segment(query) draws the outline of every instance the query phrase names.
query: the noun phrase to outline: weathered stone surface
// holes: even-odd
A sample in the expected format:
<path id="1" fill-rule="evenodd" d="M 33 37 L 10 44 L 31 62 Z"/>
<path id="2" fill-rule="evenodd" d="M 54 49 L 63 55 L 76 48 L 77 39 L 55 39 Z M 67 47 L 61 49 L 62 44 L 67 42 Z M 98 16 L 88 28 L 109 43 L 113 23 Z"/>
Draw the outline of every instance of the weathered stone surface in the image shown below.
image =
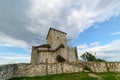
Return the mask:
<path id="1" fill-rule="evenodd" d="M 32 64 L 37 64 L 46 63 L 46 59 L 48 63 L 57 63 L 60 62 L 56 60 L 58 59 L 56 59 L 58 55 L 62 56 L 64 58 L 65 62 L 76 62 L 78 60 L 77 51 L 76 47 L 71 48 L 67 46 L 67 42 L 66 33 L 52 28 L 50 28 L 50 29 L 47 36 L 46 41 L 47 39 L 47 44 L 45 44 L 37 46 L 33 46 L 32 48 L 31 63 Z"/>
<path id="2" fill-rule="evenodd" d="M 77 49 L 75 48 L 71 48 L 67 46 L 66 32 L 65 34 L 64 32 L 51 28 L 49 29 L 48 35 L 46 39 L 47 39 L 47 44 L 40 45 L 38 46 L 34 46 L 32 47 L 31 64 L 15 64 L 1 65 L 0 68 L 0 80 L 6 80 L 10 78 L 17 77 L 35 76 L 39 76 L 55 74 L 66 73 L 78 72 L 85 71 L 85 68 L 83 67 L 87 66 L 91 71 L 96 72 L 120 72 L 120 63 L 118 62 L 78 62 Z M 65 62 L 59 62 L 61 61 L 56 59 L 59 54 L 64 61 Z"/>
<path id="3" fill-rule="evenodd" d="M 118 62 L 82 62 L 80 63 L 59 63 L 43 64 L 36 65 L 26 64 L 15 64 L 1 65 L 0 68 L 0 80 L 6 80 L 13 77 L 19 77 L 34 76 L 40 76 L 47 75 L 56 74 L 65 73 L 80 72 L 84 71 L 84 69 L 83 65 L 88 65 L 86 66 L 90 67 L 91 71 L 96 72 L 120 72 L 120 63 Z"/>

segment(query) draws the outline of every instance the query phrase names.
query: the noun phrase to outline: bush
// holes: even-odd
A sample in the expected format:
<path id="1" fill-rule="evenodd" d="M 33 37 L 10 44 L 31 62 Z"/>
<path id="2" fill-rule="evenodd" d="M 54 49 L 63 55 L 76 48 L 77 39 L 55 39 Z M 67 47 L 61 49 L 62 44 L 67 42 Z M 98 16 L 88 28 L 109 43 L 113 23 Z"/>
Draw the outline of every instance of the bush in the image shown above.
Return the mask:
<path id="1" fill-rule="evenodd" d="M 99 59 L 98 57 L 98 59 L 92 54 L 88 52 L 84 52 L 86 53 L 82 54 L 81 58 L 85 61 L 94 61 L 105 62 L 105 60 Z"/>

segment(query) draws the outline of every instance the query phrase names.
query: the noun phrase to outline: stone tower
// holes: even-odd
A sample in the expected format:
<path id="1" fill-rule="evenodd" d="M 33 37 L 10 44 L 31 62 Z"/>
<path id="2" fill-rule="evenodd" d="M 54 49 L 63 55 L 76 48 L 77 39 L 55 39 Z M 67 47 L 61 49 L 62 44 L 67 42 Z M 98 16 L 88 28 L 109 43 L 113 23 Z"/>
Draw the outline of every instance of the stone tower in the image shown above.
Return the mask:
<path id="1" fill-rule="evenodd" d="M 57 29 L 50 28 L 48 34 L 46 38 L 48 44 L 50 44 L 52 49 L 56 48 L 58 46 L 62 43 L 65 47 L 66 49 L 67 45 L 66 33 L 61 31 L 55 30 Z"/>
<path id="2" fill-rule="evenodd" d="M 32 48 L 31 63 L 31 64 L 35 64 L 48 63 L 52 63 L 67 62 L 76 62 L 78 59 L 77 55 L 77 51 L 76 47 L 74 47 L 72 48 L 67 46 L 67 42 L 66 35 L 68 35 L 64 32 L 57 30 L 53 28 L 50 28 L 48 34 L 46 38 L 47 42 L 47 44 L 45 44 L 37 46 L 33 46 Z"/>

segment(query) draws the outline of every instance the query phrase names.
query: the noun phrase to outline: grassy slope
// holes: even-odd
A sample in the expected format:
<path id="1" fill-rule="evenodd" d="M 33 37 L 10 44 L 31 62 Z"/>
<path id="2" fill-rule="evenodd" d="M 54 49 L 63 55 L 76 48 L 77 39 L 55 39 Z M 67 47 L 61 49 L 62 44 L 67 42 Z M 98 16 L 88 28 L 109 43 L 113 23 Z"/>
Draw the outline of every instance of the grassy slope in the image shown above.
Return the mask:
<path id="1" fill-rule="evenodd" d="M 89 73 L 79 72 L 80 73 L 76 73 L 62 74 L 50 75 L 38 77 L 31 77 L 17 78 L 9 79 L 12 80 L 100 80 L 98 79 L 97 78 L 88 76 Z M 120 80 L 120 73 L 91 73 L 97 75 L 101 78 L 103 79 L 101 80 Z"/>
<path id="2" fill-rule="evenodd" d="M 95 73 L 101 76 L 99 77 L 101 77 L 105 80 L 120 80 L 120 73 Z"/>

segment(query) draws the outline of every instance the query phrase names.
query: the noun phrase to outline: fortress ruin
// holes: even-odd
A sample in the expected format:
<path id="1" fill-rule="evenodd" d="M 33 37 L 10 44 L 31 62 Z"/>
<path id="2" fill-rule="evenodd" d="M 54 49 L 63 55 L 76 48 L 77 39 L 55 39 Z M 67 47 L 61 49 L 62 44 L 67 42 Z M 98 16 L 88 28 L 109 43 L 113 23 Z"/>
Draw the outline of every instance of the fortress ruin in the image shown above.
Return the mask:
<path id="1" fill-rule="evenodd" d="M 47 42 L 47 44 L 45 44 L 37 46 L 33 46 L 32 48 L 31 63 L 31 64 L 35 64 L 48 63 L 52 63 L 67 62 L 76 62 L 78 59 L 77 52 L 77 48 L 75 47 L 68 47 L 67 42 L 66 35 L 68 35 L 64 32 L 57 30 L 53 28 L 50 28 L 48 34 L 46 38 Z"/>
<path id="2" fill-rule="evenodd" d="M 92 72 L 119 72 L 120 74 L 120 62 L 83 62 L 79 61 L 77 55 L 77 51 L 76 47 L 74 47 L 72 48 L 67 46 L 67 42 L 66 35 L 68 35 L 64 32 L 51 28 L 50 27 L 46 40 L 47 40 L 47 44 L 45 44 L 37 46 L 33 46 L 32 48 L 31 63 L 26 63 L 12 64 L 0 65 L 0 80 L 7 80 L 14 77 L 22 77 L 37 76 L 41 76 L 54 74 L 69 73 L 78 72 L 82 72 L 86 71 L 86 68 L 84 67 L 88 67 Z"/>

